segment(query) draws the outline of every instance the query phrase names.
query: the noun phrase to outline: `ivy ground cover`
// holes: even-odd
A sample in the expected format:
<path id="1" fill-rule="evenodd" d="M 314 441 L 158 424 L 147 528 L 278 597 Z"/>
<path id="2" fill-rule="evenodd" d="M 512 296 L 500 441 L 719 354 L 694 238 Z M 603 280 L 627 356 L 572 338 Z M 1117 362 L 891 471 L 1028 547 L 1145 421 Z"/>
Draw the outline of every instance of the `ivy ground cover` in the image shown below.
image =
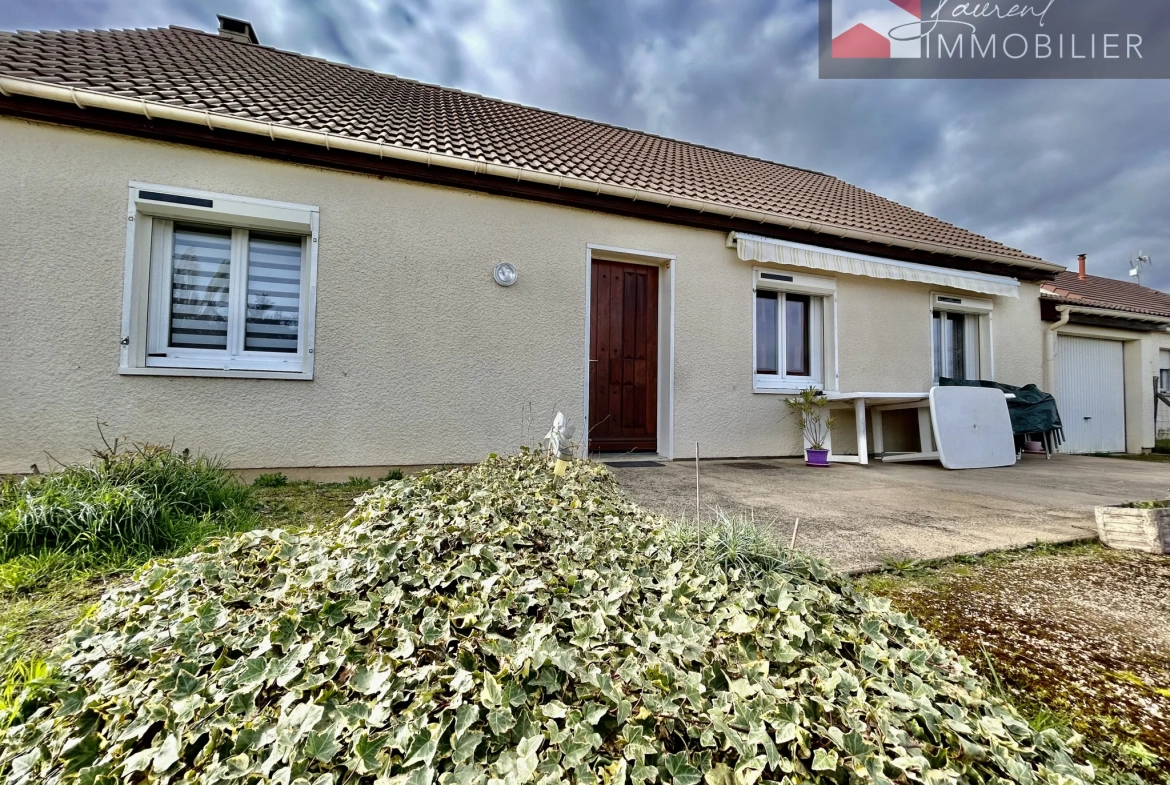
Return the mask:
<path id="1" fill-rule="evenodd" d="M 365 494 L 342 525 L 299 534 L 257 530 L 225 539 L 184 558 L 149 564 L 128 587 L 110 593 L 55 653 L 55 680 L 25 699 L 0 743 L 0 779 L 10 782 L 155 782 L 430 785 L 588 784 L 751 785 L 760 782 L 980 782 L 1077 783 L 1092 778 L 1056 731 L 1035 732 L 960 659 L 887 601 L 858 593 L 819 562 L 783 552 L 732 559 L 627 501 L 604 467 L 582 461 L 558 482 L 543 457 L 524 453 L 466 469 L 415 475 Z"/>

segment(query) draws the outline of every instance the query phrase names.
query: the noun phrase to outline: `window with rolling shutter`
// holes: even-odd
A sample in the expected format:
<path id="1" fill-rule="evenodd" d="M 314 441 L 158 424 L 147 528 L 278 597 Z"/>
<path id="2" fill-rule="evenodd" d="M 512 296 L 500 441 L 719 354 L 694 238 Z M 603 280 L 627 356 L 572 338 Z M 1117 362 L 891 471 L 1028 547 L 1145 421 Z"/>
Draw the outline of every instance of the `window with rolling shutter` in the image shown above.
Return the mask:
<path id="1" fill-rule="evenodd" d="M 990 299 L 970 297 L 966 295 L 945 293 L 931 293 L 931 347 L 932 383 L 937 385 L 942 377 L 968 381 L 994 378 L 994 371 L 991 365 L 990 334 L 993 303 Z"/>
<path id="2" fill-rule="evenodd" d="M 125 310 L 122 373 L 137 373 L 264 376 L 270 378 L 312 378 L 313 282 L 315 278 L 316 208 L 157 186 L 139 187 L 132 183 L 128 266 L 129 296 Z"/>
<path id="3" fill-rule="evenodd" d="M 753 388 L 756 392 L 771 391 L 794 391 L 811 386 L 825 388 L 827 382 L 835 384 L 836 345 L 832 328 L 836 285 L 833 279 L 796 273 L 788 274 L 757 269 L 755 273 L 754 308 L 754 367 Z"/>

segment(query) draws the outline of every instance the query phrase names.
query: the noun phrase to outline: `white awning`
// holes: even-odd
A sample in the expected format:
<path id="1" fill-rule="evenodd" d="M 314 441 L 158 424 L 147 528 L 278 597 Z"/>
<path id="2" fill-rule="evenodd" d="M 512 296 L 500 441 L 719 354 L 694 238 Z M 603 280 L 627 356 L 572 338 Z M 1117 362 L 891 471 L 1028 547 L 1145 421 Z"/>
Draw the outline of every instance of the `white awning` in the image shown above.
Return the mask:
<path id="1" fill-rule="evenodd" d="M 826 271 L 884 279 L 922 283 L 998 296 L 1018 298 L 1019 281 L 1010 277 L 963 271 L 887 259 L 844 251 L 830 250 L 809 245 L 731 231 L 727 240 L 728 247 L 735 247 L 740 260 L 803 267 Z"/>

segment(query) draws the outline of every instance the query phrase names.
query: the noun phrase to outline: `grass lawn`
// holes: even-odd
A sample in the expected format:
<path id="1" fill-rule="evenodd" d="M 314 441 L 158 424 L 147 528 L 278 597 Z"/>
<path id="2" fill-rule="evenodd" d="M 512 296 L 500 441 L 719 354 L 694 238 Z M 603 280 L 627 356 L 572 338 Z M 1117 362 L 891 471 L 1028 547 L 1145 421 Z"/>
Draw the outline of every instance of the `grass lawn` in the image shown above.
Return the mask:
<path id="1" fill-rule="evenodd" d="M 1125 453 L 1096 453 L 1094 457 L 1104 457 L 1147 462 L 1164 463 L 1170 463 L 1170 454 L 1162 453 L 1129 454 Z"/>
<path id="2" fill-rule="evenodd" d="M 50 651 L 59 637 L 87 612 L 103 592 L 128 576 L 137 565 L 132 565 L 121 569 L 102 571 L 91 571 L 67 577 L 50 578 L 43 586 L 16 591 L 0 589 L 0 675 L 14 660 L 42 657 Z M 254 487 L 260 527 L 298 530 L 333 521 L 350 510 L 354 498 L 368 487 L 355 483 L 329 484 L 299 482 L 277 487 Z"/>
<path id="3" fill-rule="evenodd" d="M 1141 553 L 1110 551 L 1094 543 L 1060 547 L 1050 546 L 925 566 L 910 564 L 858 579 L 859 587 L 891 599 L 896 607 L 913 615 L 947 645 L 961 652 L 1038 725 L 1072 728 L 1086 737 L 1088 750 L 1105 768 L 1140 775 L 1148 782 L 1170 782 L 1170 559 Z"/>
<path id="4" fill-rule="evenodd" d="M 1170 463 L 1170 439 L 1157 439 L 1155 445 L 1154 451 L 1150 453 L 1137 454 L 1117 453 L 1096 453 L 1095 456 L 1100 457 L 1109 457 L 1150 462 L 1159 462 Z"/>

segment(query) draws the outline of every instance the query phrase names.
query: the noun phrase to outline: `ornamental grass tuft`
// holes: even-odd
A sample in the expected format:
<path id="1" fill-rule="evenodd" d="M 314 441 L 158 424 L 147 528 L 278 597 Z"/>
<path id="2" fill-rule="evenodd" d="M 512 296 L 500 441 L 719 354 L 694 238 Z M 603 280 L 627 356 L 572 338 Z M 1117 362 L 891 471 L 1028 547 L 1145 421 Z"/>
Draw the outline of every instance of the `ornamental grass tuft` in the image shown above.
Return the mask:
<path id="1" fill-rule="evenodd" d="M 166 446 L 134 445 L 124 447 L 116 442 L 112 448 L 96 452 L 92 463 L 68 465 L 50 474 L 34 475 L 18 481 L 0 482 L 0 562 L 45 558 L 64 553 L 88 564 L 95 561 L 156 555 L 196 541 L 212 532 L 236 527 L 253 512 L 250 493 L 219 460 L 187 454 Z"/>
<path id="2" fill-rule="evenodd" d="M 278 531 L 254 531 L 223 539 L 187 557 L 146 566 L 129 587 L 109 593 L 53 656 L 54 678 L 24 704 L 0 744 L 0 779 L 11 783 L 220 782 L 344 785 L 700 784 L 957 782 L 1080 783 L 1091 777 L 1056 730 L 1034 731 L 964 662 L 886 601 L 859 593 L 819 561 L 785 551 L 768 556 L 739 529 L 730 548 L 715 531 L 697 543 L 627 500 L 603 465 L 577 461 L 558 482 L 544 456 L 524 453 L 464 469 L 426 472 L 371 489 L 338 527 L 300 536 Z"/>

